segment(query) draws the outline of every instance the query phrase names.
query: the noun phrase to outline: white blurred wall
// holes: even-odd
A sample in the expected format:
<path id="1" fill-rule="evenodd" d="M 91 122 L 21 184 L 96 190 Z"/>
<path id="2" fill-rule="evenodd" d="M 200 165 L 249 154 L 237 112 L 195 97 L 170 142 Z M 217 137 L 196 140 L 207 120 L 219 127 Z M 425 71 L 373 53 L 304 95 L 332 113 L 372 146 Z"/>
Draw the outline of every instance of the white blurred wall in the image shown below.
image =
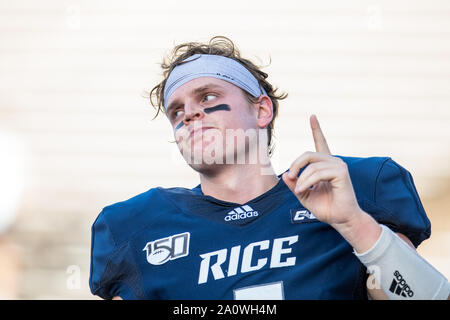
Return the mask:
<path id="1" fill-rule="evenodd" d="M 18 297 L 24 299 L 91 299 L 87 284 L 89 273 L 90 225 L 104 206 L 133 196 L 155 186 L 196 186 L 198 177 L 182 160 L 172 140 L 170 127 L 163 117 L 152 121 L 155 112 L 143 95 L 161 80 L 161 72 L 158 65 L 173 46 L 185 41 L 205 41 L 215 35 L 225 35 L 232 39 L 244 55 L 261 64 L 273 63 L 264 69 L 273 85 L 289 93 L 289 98 L 281 102 L 279 117 L 276 122 L 276 146 L 273 160 L 277 173 L 284 171 L 299 154 L 314 147 L 307 118 L 313 113 L 317 114 L 333 154 L 353 156 L 390 156 L 411 172 L 433 226 L 433 237 L 424 243 L 422 254 L 449 278 L 450 274 L 450 221 L 445 215 L 450 207 L 447 197 L 450 178 L 450 0 L 370 1 L 359 0 L 283 1 L 118 1 L 0 0 L 0 130 L 20 137 L 28 149 L 25 189 L 11 237 L 17 242 L 22 260 Z M 80 286 L 73 281 L 78 274 Z"/>

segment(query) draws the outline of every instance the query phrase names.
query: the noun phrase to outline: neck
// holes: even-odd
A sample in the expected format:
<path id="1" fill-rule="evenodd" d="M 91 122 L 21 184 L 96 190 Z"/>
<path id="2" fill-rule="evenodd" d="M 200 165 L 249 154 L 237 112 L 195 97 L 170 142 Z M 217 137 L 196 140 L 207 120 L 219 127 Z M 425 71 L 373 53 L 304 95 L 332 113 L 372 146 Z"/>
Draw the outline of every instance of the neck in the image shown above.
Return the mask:
<path id="1" fill-rule="evenodd" d="M 203 194 L 208 195 L 221 200 L 243 204 L 266 192 L 275 186 L 279 180 L 270 163 L 267 165 L 256 164 L 228 165 L 222 165 L 219 170 L 214 170 L 214 174 L 208 173 L 200 173 L 201 186 Z"/>

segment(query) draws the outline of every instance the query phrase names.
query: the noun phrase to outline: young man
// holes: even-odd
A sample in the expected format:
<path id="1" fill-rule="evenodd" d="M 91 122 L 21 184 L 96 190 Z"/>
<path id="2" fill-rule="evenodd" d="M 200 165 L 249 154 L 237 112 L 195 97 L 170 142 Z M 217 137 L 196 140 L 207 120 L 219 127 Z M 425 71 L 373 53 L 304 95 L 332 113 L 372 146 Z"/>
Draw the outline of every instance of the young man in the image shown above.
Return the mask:
<path id="1" fill-rule="evenodd" d="M 199 173 L 200 184 L 192 189 L 178 188 L 153 188 L 128 200 L 105 207 L 92 226 L 92 244 L 90 286 L 92 293 L 104 298 L 141 299 L 368 299 L 447 299 L 450 291 L 448 280 L 417 254 L 414 248 L 430 236 L 430 225 L 409 172 L 388 157 L 357 158 L 332 155 L 316 116 L 311 116 L 310 123 L 316 151 L 302 153 L 283 174 L 277 176 L 270 163 L 273 124 L 278 108 L 278 100 L 285 99 L 266 80 L 267 76 L 248 60 L 244 59 L 228 38 L 216 37 L 206 44 L 190 43 L 177 46 L 170 61 L 163 64 L 164 80 L 151 91 L 151 98 L 156 97 L 156 105 L 169 119 L 179 149 L 188 164 Z"/>

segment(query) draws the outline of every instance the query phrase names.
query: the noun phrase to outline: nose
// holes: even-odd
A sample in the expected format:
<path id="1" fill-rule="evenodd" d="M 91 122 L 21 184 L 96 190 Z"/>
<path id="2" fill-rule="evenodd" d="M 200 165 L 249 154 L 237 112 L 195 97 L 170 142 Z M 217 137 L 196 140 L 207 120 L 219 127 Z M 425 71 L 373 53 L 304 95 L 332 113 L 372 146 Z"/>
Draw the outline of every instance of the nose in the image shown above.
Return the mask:
<path id="1" fill-rule="evenodd" d="M 191 105 L 185 105 L 185 113 L 184 120 L 183 120 L 186 125 L 193 121 L 200 120 L 204 117 L 204 113 L 202 109 L 197 105 L 189 104 Z"/>

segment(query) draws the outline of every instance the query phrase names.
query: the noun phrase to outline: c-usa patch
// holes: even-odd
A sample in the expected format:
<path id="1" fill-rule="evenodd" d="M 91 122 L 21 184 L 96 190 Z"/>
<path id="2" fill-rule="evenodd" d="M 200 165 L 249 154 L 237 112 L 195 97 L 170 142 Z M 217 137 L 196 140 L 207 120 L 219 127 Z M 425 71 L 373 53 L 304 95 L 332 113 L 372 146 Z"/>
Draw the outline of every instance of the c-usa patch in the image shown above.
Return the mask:
<path id="1" fill-rule="evenodd" d="M 301 209 L 291 209 L 290 211 L 291 219 L 291 223 L 295 224 L 300 223 L 315 222 L 319 220 L 308 210 L 303 208 Z"/>

